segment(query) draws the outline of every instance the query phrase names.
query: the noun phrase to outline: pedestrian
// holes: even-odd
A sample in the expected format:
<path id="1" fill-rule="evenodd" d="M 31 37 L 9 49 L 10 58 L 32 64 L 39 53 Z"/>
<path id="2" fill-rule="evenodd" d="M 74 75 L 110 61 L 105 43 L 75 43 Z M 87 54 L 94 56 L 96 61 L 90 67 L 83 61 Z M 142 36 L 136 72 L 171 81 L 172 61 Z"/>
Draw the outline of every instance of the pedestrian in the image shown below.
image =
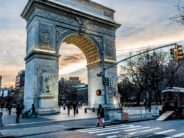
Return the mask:
<path id="1" fill-rule="evenodd" d="M 32 114 L 33 116 L 34 114 L 36 119 L 36 114 L 35 105 L 33 103 L 32 106 L 31 110 L 32 110 L 31 116 L 32 118 Z"/>
<path id="2" fill-rule="evenodd" d="M 73 105 L 74 117 L 76 115 L 77 105 L 76 101 L 75 103 L 74 101 Z"/>
<path id="3" fill-rule="evenodd" d="M 144 103 L 145 111 L 147 108 L 147 101 L 145 99 Z"/>
<path id="4" fill-rule="evenodd" d="M 19 103 L 16 107 L 16 123 L 19 123 L 20 116 L 21 112 L 21 108 Z"/>
<path id="5" fill-rule="evenodd" d="M 4 104 L 2 101 L 1 106 L 1 112 L 3 110 Z"/>
<path id="6" fill-rule="evenodd" d="M 97 126 L 95 127 L 99 127 L 100 126 L 100 122 L 102 122 L 103 126 L 104 129 L 105 127 L 104 114 L 104 109 L 100 103 L 98 110 L 97 111 Z"/>
<path id="7" fill-rule="evenodd" d="M 70 105 L 71 107 L 70 102 L 68 102 L 67 105 L 67 111 L 69 116 L 70 114 L 70 107 L 71 109 Z"/>
<path id="8" fill-rule="evenodd" d="M 8 106 L 9 115 L 11 115 L 11 111 L 12 107 L 11 103 L 9 103 Z"/>
<path id="9" fill-rule="evenodd" d="M 148 101 L 148 105 L 147 106 L 149 110 L 150 113 L 151 111 L 151 101 Z"/>

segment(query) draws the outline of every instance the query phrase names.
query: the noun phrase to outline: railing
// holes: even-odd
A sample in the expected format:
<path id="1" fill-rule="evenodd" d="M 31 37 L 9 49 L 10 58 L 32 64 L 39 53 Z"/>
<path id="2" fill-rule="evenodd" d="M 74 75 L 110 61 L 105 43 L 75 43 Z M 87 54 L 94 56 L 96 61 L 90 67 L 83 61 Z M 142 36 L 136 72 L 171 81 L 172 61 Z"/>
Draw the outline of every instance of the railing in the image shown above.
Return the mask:
<path id="1" fill-rule="evenodd" d="M 159 110 L 161 110 L 161 106 L 156 105 L 152 106 L 149 110 L 149 107 L 148 109 L 143 106 L 133 107 L 123 107 L 123 112 L 129 113 L 128 114 L 131 119 L 132 118 L 143 118 L 153 116 L 153 117 L 155 116 L 159 116 Z"/>

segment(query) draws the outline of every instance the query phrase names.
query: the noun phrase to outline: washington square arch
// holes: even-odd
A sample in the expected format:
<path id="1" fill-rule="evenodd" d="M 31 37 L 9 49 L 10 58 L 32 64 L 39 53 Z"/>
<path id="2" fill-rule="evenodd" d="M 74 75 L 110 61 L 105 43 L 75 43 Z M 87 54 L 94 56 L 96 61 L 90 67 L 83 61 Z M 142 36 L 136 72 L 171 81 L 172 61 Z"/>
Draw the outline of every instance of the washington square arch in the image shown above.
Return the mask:
<path id="1" fill-rule="evenodd" d="M 58 88 L 59 56 L 59 50 L 62 43 L 74 44 L 76 46 L 83 52 L 87 60 L 88 80 L 88 107 L 96 107 L 100 104 L 104 104 L 104 91 L 106 88 L 106 93 L 107 105 L 112 108 L 116 106 L 116 97 L 117 87 L 111 87 L 107 86 L 105 89 L 102 81 L 102 77 L 98 77 L 97 74 L 103 71 L 103 69 L 112 65 L 117 62 L 116 61 L 115 34 L 116 30 L 120 25 L 115 22 L 114 17 L 114 13 L 115 11 L 102 5 L 96 3 L 89 0 L 29 0 L 21 15 L 27 22 L 27 44 L 25 62 L 26 60 L 26 74 L 25 79 L 24 102 L 25 109 L 29 109 L 34 102 L 39 114 L 55 113 L 59 112 L 58 101 Z M 109 78 L 115 85 L 117 81 L 117 67 L 115 66 L 105 71 L 105 76 Z M 96 96 L 96 90 L 102 89 L 102 96 Z"/>

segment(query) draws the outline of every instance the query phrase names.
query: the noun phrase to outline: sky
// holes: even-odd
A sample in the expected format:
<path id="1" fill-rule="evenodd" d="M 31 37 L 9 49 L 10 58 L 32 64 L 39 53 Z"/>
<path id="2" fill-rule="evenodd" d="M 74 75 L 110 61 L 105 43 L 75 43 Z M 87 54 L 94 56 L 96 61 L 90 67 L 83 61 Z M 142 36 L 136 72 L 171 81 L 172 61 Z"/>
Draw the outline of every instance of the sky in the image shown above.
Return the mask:
<path id="1" fill-rule="evenodd" d="M 177 10 L 175 6 L 178 4 L 178 0 L 92 0 L 109 7 L 116 11 L 115 16 L 115 20 L 122 25 L 117 31 L 116 37 L 116 43 L 118 60 L 122 58 L 125 54 L 126 49 L 130 50 L 134 50 L 141 47 L 149 47 L 166 44 L 178 41 L 184 41 L 184 27 L 180 25 L 175 23 L 171 23 L 169 18 L 177 14 Z M 28 0 L 0 0 L 0 52 L 1 50 L 0 59 L 0 75 L 3 75 L 3 87 L 7 87 L 11 86 L 15 84 L 15 77 L 19 71 L 25 68 L 25 64 L 24 60 L 26 48 L 26 24 L 25 20 L 20 17 L 22 11 Z M 62 44 L 60 51 L 61 56 L 60 65 L 60 75 L 67 76 L 72 74 L 77 75 L 83 77 L 83 81 L 86 82 L 85 75 L 80 71 L 86 67 L 86 62 L 85 57 L 82 53 L 76 46 L 70 45 Z"/>

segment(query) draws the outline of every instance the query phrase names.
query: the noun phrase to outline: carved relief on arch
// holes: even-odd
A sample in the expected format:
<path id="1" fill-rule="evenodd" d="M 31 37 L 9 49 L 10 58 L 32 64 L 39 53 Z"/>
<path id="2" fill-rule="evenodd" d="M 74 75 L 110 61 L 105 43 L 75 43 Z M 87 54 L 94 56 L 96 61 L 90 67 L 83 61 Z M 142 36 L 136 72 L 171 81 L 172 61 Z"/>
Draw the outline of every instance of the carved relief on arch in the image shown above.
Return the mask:
<path id="1" fill-rule="evenodd" d="M 43 64 L 39 63 L 41 64 L 36 64 L 36 69 L 38 80 L 37 85 L 38 83 L 39 88 L 38 86 L 38 91 L 39 91 L 38 95 L 49 94 L 51 94 L 51 91 L 50 91 L 55 82 L 54 83 L 54 79 L 57 75 L 57 74 L 53 68 L 53 66 L 52 65 L 47 63 L 48 64 Z"/>
<path id="2" fill-rule="evenodd" d="M 38 33 L 39 37 L 38 36 L 39 40 L 39 48 L 47 50 L 54 50 L 54 46 L 53 42 L 54 38 L 53 33 L 54 35 L 53 31 L 53 27 L 50 25 L 45 24 L 41 23 L 39 25 L 39 35 Z"/>

